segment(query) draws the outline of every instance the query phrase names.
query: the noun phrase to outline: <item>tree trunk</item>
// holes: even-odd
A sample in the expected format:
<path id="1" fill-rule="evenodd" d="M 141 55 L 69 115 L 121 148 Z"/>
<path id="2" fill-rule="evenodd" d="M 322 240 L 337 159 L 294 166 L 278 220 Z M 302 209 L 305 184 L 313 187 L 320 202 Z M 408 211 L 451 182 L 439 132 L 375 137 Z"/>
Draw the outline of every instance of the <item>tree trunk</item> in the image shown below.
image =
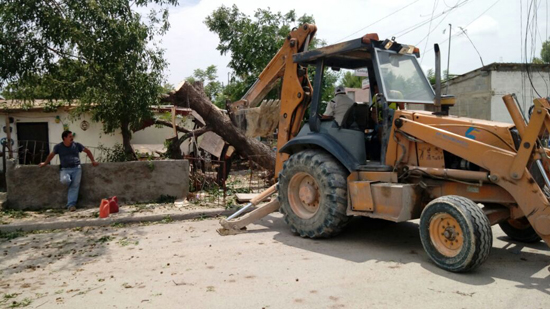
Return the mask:
<path id="1" fill-rule="evenodd" d="M 126 156 L 127 160 L 131 161 L 133 160 L 137 160 L 137 158 L 133 149 L 130 142 L 131 140 L 131 132 L 129 128 L 129 123 L 123 121 L 121 126 L 121 130 L 123 139 L 123 146 Z"/>
<path id="2" fill-rule="evenodd" d="M 204 120 L 207 125 L 212 128 L 212 131 L 219 135 L 228 143 L 235 147 L 238 153 L 242 156 L 253 161 L 262 167 L 273 172 L 275 164 L 275 153 L 266 145 L 255 139 L 247 138 L 243 132 L 234 126 L 228 116 L 224 115 L 214 104 L 212 104 L 203 91 L 200 83 L 193 85 L 189 83 L 185 82 L 180 88 L 169 94 L 169 96 L 161 100 L 164 102 L 168 102 L 178 106 L 189 107 L 197 112 Z"/>

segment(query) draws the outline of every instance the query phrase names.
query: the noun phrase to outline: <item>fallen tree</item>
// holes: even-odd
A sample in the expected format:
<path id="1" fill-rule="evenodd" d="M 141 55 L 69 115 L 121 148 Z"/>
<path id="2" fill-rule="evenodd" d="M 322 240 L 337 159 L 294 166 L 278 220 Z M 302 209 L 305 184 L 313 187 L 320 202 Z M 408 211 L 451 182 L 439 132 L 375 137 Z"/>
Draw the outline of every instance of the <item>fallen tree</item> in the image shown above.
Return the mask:
<path id="1" fill-rule="evenodd" d="M 264 168 L 274 172 L 275 164 L 275 153 L 266 145 L 255 139 L 246 137 L 244 132 L 233 125 L 229 117 L 226 115 L 210 102 L 203 90 L 202 84 L 199 82 L 192 84 L 184 82 L 175 90 L 160 100 L 163 102 L 172 104 L 176 106 L 189 107 L 198 113 L 203 119 L 209 129 L 217 134 L 221 137 L 228 143 L 233 146 L 242 157 L 249 159 Z"/>
<path id="2" fill-rule="evenodd" d="M 171 138 L 165 139 L 168 143 L 167 150 L 167 154 L 169 158 L 175 159 L 179 159 L 183 158 L 180 148 L 181 144 L 187 139 L 192 137 L 197 138 L 207 132 L 212 131 L 212 126 L 207 125 L 194 130 L 188 130 L 185 128 L 176 125 L 176 131 L 184 133 L 181 137 L 175 136 Z M 156 124 L 163 125 L 169 127 L 173 126 L 171 122 L 166 121 L 157 119 L 154 123 Z"/>

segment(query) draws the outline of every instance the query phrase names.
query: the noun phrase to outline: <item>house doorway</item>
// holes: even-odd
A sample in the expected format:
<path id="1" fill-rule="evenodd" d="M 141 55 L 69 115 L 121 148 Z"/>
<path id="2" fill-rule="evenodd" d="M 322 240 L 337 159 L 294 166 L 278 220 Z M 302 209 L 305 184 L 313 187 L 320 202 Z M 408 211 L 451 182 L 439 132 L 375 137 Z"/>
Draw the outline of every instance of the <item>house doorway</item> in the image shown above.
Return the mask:
<path id="1" fill-rule="evenodd" d="M 19 164 L 28 165 L 34 165 L 43 162 L 50 153 L 49 145 L 48 122 L 30 122 L 28 123 L 17 123 L 17 151 Z"/>

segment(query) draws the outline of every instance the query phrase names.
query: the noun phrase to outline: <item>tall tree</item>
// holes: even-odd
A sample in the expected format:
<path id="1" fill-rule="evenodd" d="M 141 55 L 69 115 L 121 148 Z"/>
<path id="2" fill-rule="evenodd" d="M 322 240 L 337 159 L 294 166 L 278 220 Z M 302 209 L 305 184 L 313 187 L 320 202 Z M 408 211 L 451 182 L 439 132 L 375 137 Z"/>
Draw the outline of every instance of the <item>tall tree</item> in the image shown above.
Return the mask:
<path id="1" fill-rule="evenodd" d="M 550 63 L 550 41 L 546 40 L 548 41 L 543 42 L 541 52 L 541 58 L 535 58 L 533 62 L 536 63 L 536 60 L 542 60 L 542 63 Z"/>
<path id="2" fill-rule="evenodd" d="M 192 83 L 199 81 L 204 85 L 204 91 L 210 101 L 220 108 L 224 108 L 224 99 L 225 97 L 222 92 L 223 88 L 221 83 L 217 79 L 217 67 L 214 65 L 209 65 L 205 70 L 199 69 L 195 69 L 193 75 L 185 79 L 189 82 Z"/>
<path id="3" fill-rule="evenodd" d="M 26 100 L 40 99 L 79 101 L 79 112 L 91 111 L 95 121 L 102 121 L 105 133 L 111 133 L 118 129 L 122 132 L 124 148 L 128 155 L 134 155 L 130 143 L 132 128 L 141 125 L 142 120 L 150 118 L 150 105 L 158 102 L 164 80 L 162 73 L 166 65 L 162 50 L 156 44 L 155 37 L 164 34 L 169 27 L 167 6 L 177 4 L 177 0 L 92 0 L 88 1 L 74 0 L 5 0 L 0 3 L 0 81 L 0 91 L 8 86 L 10 96 Z M 142 16 L 137 9 L 143 12 L 148 5 L 155 8 L 150 9 L 147 16 Z"/>
<path id="4" fill-rule="evenodd" d="M 346 87 L 353 88 L 360 88 L 362 87 L 362 83 L 363 77 L 357 76 L 351 71 L 346 71 L 343 76 L 342 79 L 341 83 Z"/>
<path id="5" fill-rule="evenodd" d="M 253 84 L 257 77 L 282 46 L 285 39 L 293 28 L 305 23 L 315 23 L 313 16 L 305 14 L 299 17 L 294 10 L 285 13 L 273 12 L 269 9 L 257 9 L 252 17 L 241 12 L 236 5 L 229 7 L 222 5 L 206 18 L 205 23 L 209 30 L 217 34 L 220 40 L 217 48 L 222 55 L 230 53 L 231 59 L 228 65 L 234 72 L 234 78 L 224 90 L 223 94 L 231 101 L 238 101 Z M 329 88 L 334 86 L 328 82 L 334 82 L 338 76 L 335 72 L 327 71 L 323 91 L 325 102 L 332 94 Z M 310 50 L 325 44 L 322 40 L 314 39 L 310 44 Z M 278 96 L 280 91 L 280 84 L 273 89 L 267 98 L 274 98 Z"/>

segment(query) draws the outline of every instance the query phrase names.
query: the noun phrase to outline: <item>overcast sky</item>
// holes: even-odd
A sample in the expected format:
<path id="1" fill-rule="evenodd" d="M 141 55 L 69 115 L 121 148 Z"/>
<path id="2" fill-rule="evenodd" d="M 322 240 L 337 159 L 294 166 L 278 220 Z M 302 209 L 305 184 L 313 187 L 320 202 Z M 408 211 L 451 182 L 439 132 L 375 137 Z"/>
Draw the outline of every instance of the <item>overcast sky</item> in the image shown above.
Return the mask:
<path id="1" fill-rule="evenodd" d="M 230 70 L 227 66 L 230 56 L 222 56 L 216 49 L 218 38 L 216 34 L 209 32 L 204 23 L 205 18 L 223 4 L 229 6 L 236 4 L 243 13 L 251 16 L 257 8 L 269 8 L 273 11 L 287 12 L 294 9 L 299 17 L 304 14 L 314 15 L 318 30 L 316 36 L 331 44 L 360 37 L 367 33 L 375 32 L 379 34 L 380 39 L 395 37 L 397 42 L 415 45 L 420 48 L 422 65 L 425 70 L 434 67 L 433 43 L 440 43 L 442 54 L 442 67 L 446 68 L 447 62 L 449 23 L 453 26 L 451 43 L 450 70 L 451 74 L 462 74 L 481 67 L 481 61 L 472 44 L 464 34 L 454 35 L 460 33 L 459 27 L 463 27 L 482 57 L 485 65 L 495 62 L 522 62 L 522 51 L 526 30 L 527 13 L 530 4 L 534 3 L 530 17 L 530 23 L 538 30 L 532 40 L 533 30 L 529 32 L 527 50 L 529 55 L 533 53 L 538 57 L 540 53 L 541 42 L 548 37 L 548 1 L 512 0 L 352 0 L 330 1 L 319 0 L 313 1 L 280 0 L 276 1 L 257 0 L 253 1 L 181 0 L 179 6 L 170 9 L 170 31 L 162 38 L 162 45 L 166 50 L 165 56 L 169 63 L 167 74 L 168 82 L 175 85 L 188 76 L 192 75 L 194 69 L 199 68 L 203 69 L 212 64 L 217 65 L 219 80 L 226 83 Z M 413 30 L 409 29 L 423 21 L 430 21 L 433 12 L 433 21 Z M 536 39 L 534 51 L 530 44 Z M 429 40 L 425 39 L 430 29 Z M 539 6 L 535 12 L 534 5 Z M 404 33 L 408 29 L 413 31 Z M 390 17 L 384 17 L 393 13 Z"/>

